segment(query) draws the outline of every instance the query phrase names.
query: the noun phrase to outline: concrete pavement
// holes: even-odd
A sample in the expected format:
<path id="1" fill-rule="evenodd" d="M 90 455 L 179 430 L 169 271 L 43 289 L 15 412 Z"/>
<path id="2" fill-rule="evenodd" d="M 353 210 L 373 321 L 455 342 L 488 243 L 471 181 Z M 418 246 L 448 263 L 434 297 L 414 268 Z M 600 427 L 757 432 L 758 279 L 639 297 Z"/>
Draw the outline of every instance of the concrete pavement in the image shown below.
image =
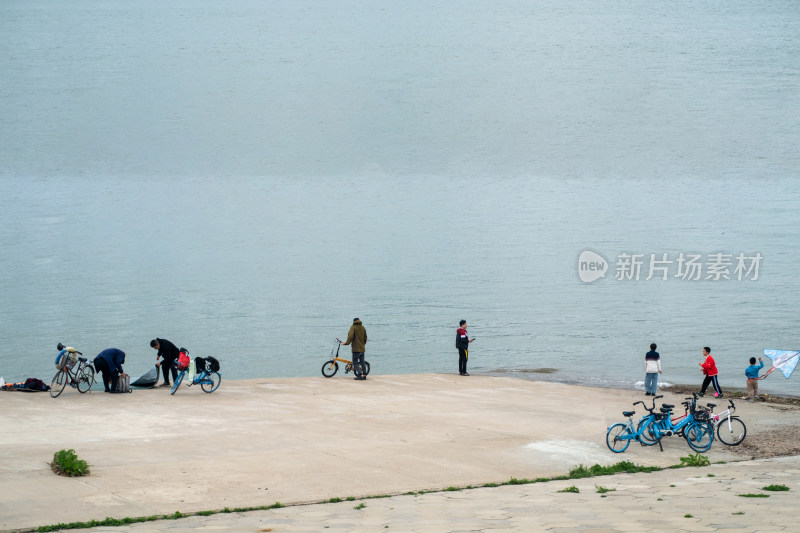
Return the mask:
<path id="1" fill-rule="evenodd" d="M 574 465 L 611 464 L 624 459 L 639 464 L 669 466 L 690 452 L 684 440 L 667 439 L 664 452 L 633 445 L 622 455 L 612 454 L 603 442 L 607 425 L 622 419 L 620 412 L 645 396 L 639 391 L 592 388 L 498 377 L 429 374 L 372 377 L 361 383 L 347 376 L 226 381 L 212 394 L 184 386 L 172 397 L 166 389 L 138 390 L 129 395 L 79 394 L 70 388 L 56 400 L 46 394 L 0 393 L 3 431 L 0 440 L 0 529 L 9 530 L 64 522 L 270 505 L 276 502 L 289 505 L 339 498 L 385 495 L 565 474 Z M 489 530 L 516 524 L 511 530 L 555 530 L 562 520 L 578 520 L 587 513 L 582 499 L 595 497 L 602 509 L 619 503 L 620 518 L 634 499 L 619 496 L 637 494 L 642 505 L 656 505 L 645 498 L 656 489 L 641 485 L 671 473 L 664 483 L 684 486 L 690 500 L 704 495 L 700 511 L 715 500 L 707 492 L 708 481 L 694 483 L 689 469 L 573 481 L 580 494 L 556 493 L 552 483 L 364 500 L 365 508 L 355 510 L 353 502 L 295 507 L 242 515 L 226 514 L 141 524 L 113 530 L 149 531 L 217 528 L 248 531 L 317 531 L 343 522 L 370 532 L 376 523 L 401 531 Z M 783 476 L 792 491 L 747 504 L 773 505 L 800 489 L 795 458 L 712 466 L 723 470 L 711 480 L 730 484 L 721 492 L 736 492 L 750 470 L 761 476 Z M 800 409 L 741 402 L 737 406 L 751 434 L 761 429 L 800 422 Z M 56 451 L 71 447 L 92 466 L 92 475 L 81 478 L 56 477 L 47 465 Z M 739 460 L 717 443 L 707 454 L 712 461 Z M 590 491 L 594 484 L 626 486 L 601 498 Z M 501 502 L 510 499 L 528 503 L 500 513 Z M 753 509 L 731 517 L 740 522 L 761 516 Z M 463 519 L 437 523 L 461 505 Z M 529 518 L 517 507 L 538 509 Z M 587 519 L 584 526 L 600 527 L 600 522 Z M 663 502 L 678 495 L 664 493 Z M 667 394 L 663 401 L 680 400 Z M 257 522 L 272 517 L 279 522 Z M 370 517 L 370 523 L 352 522 Z"/>
<path id="2" fill-rule="evenodd" d="M 220 531 L 310 533 L 327 531 L 356 532 L 388 531 L 418 533 L 493 532 L 638 532 L 797 531 L 797 495 L 800 490 L 800 457 L 712 465 L 702 468 L 669 469 L 653 473 L 627 474 L 574 480 L 392 497 L 295 506 L 265 511 L 197 516 L 175 520 L 164 520 L 114 528 L 96 528 L 89 530 L 140 533 L 191 533 L 199 531 Z M 774 492 L 762 490 L 768 485 L 790 486 L 789 492 Z M 745 497 L 740 494 L 761 494 L 768 498 Z M 574 486 L 579 493 L 559 491 Z"/>

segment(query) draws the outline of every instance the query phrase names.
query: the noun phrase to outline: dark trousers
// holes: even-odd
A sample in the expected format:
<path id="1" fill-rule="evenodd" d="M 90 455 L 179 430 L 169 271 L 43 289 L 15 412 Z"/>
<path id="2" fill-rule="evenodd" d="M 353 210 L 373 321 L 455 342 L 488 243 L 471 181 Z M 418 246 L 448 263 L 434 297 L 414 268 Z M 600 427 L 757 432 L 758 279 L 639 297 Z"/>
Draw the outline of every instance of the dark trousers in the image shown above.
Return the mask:
<path id="1" fill-rule="evenodd" d="M 171 371 L 173 382 L 177 377 L 177 370 L 174 365 L 176 359 L 163 359 L 161 363 L 161 367 L 163 375 L 164 383 L 169 384 L 169 372 Z"/>
<path id="2" fill-rule="evenodd" d="M 365 375 L 363 371 L 364 367 L 364 362 L 365 352 L 352 352 L 353 360 L 353 368 L 355 376 L 358 377 Z"/>
<path id="3" fill-rule="evenodd" d="M 459 373 L 462 374 L 467 373 L 467 369 L 468 351 L 467 349 L 459 348 Z"/>
<path id="4" fill-rule="evenodd" d="M 713 376 L 706 376 L 703 382 L 701 389 L 701 393 L 705 393 L 705 392 L 709 385 L 713 383 L 714 391 L 719 395 L 723 394 L 718 383 L 717 375 Z"/>
<path id="5" fill-rule="evenodd" d="M 99 357 L 94 359 L 95 370 L 101 373 L 104 385 L 105 391 L 117 390 L 117 379 L 119 374 L 116 370 L 112 371 L 105 359 Z"/>

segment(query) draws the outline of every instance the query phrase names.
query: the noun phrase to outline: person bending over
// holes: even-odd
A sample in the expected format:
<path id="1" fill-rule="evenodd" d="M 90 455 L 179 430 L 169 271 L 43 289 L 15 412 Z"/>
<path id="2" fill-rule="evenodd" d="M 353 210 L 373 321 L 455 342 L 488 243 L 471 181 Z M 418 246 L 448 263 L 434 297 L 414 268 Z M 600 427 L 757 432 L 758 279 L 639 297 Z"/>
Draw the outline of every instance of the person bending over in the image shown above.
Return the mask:
<path id="1" fill-rule="evenodd" d="M 118 392 L 117 381 L 119 376 L 126 376 L 122 367 L 125 361 L 125 353 L 121 350 L 114 348 L 109 348 L 99 353 L 94 359 L 95 371 L 102 373 L 105 392 Z"/>
<path id="2" fill-rule="evenodd" d="M 157 338 L 150 341 L 151 347 L 157 350 L 156 363 L 161 365 L 164 381 L 161 386 L 165 388 L 170 386 L 169 372 L 171 371 L 173 382 L 177 377 L 177 370 L 174 365 L 175 360 L 179 357 L 179 350 L 171 341 L 164 339 Z M 164 359 L 159 363 L 158 360 L 160 356 Z"/>

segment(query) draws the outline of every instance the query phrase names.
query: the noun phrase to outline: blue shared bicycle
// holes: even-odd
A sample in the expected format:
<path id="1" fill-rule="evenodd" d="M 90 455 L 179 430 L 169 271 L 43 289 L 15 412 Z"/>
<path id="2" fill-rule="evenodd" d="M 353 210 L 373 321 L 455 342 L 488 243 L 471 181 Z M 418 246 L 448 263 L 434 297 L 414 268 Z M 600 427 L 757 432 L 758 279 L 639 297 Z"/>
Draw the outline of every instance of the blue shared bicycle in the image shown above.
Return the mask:
<path id="1" fill-rule="evenodd" d="M 211 393 L 215 391 L 219 386 L 221 382 L 221 374 L 218 372 L 219 364 L 215 358 L 211 357 L 203 358 L 198 356 L 195 360 L 197 370 L 197 374 L 187 386 L 199 384 L 204 392 Z M 181 366 L 176 359 L 175 366 L 178 370 L 178 374 L 174 381 L 170 394 L 173 396 L 181 384 L 188 370 L 188 366 Z"/>
<path id="2" fill-rule="evenodd" d="M 663 404 L 660 410 L 661 416 L 649 421 L 643 420 L 640 424 L 641 438 L 652 442 L 659 441 L 664 437 L 676 435 L 683 437 L 695 452 L 706 452 L 711 446 L 714 439 L 714 429 L 707 411 L 697 407 L 697 394 L 690 398 L 686 398 L 682 404 L 686 410 L 683 415 L 673 418 L 672 413 L 674 406 L 669 404 Z"/>
<path id="3" fill-rule="evenodd" d="M 650 433 L 650 427 L 665 415 L 661 413 L 654 413 L 655 407 L 655 399 L 663 397 L 657 396 L 653 398 L 653 407 L 649 407 L 641 401 L 637 401 L 633 405 L 641 404 L 648 413 L 641 419 L 636 428 L 634 428 L 632 417 L 636 411 L 623 411 L 622 415 L 628 418 L 627 422 L 614 424 L 608 428 L 606 438 L 607 445 L 610 450 L 615 453 L 622 453 L 627 449 L 631 441 L 636 441 L 645 446 L 649 446 L 657 444 L 661 445 L 660 440 L 660 435 L 655 433 Z"/>

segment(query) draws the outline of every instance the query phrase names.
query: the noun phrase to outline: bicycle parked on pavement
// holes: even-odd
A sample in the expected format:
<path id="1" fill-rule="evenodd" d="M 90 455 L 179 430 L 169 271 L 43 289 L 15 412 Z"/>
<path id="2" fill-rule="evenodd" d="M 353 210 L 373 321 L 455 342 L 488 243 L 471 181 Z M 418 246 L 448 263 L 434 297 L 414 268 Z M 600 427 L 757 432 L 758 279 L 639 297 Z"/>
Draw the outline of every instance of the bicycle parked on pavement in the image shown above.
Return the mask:
<path id="1" fill-rule="evenodd" d="M 55 365 L 58 370 L 51 382 L 50 387 L 50 393 L 51 397 L 56 398 L 61 394 L 68 384 L 72 387 L 77 389 L 80 393 L 84 393 L 91 389 L 95 381 L 95 370 L 85 357 L 79 357 L 83 354 L 71 347 L 65 347 L 62 343 L 58 343 L 57 347 L 59 353 L 55 361 Z"/>
<path id="2" fill-rule="evenodd" d="M 632 417 L 636 411 L 623 411 L 622 415 L 628 418 L 627 422 L 614 424 L 607 429 L 606 442 L 609 449 L 615 453 L 622 453 L 627 449 L 631 441 L 636 441 L 645 446 L 650 446 L 658 443 L 660 446 L 660 438 L 655 434 L 652 438 L 642 439 L 643 432 L 649 430 L 652 424 L 659 416 L 653 412 L 654 407 L 649 408 L 641 401 L 636 401 L 633 405 L 641 404 L 649 413 L 642 418 L 638 424 L 636 429 L 634 429 Z M 657 396 L 652 400 L 655 404 L 655 398 L 659 398 L 663 396 Z"/>
<path id="3" fill-rule="evenodd" d="M 197 373 L 187 386 L 200 384 L 202 390 L 207 393 L 212 393 L 218 388 L 221 382 L 221 374 L 218 372 L 219 368 L 219 363 L 214 357 L 195 357 L 195 364 Z M 189 369 L 189 362 L 184 363 L 182 358 L 175 359 L 174 366 L 178 369 L 178 374 L 174 381 L 169 395 L 175 394 Z M 181 353 L 186 355 L 188 360 L 188 351 L 181 347 Z"/>
<path id="4" fill-rule="evenodd" d="M 338 362 L 341 362 L 345 364 L 345 374 L 346 374 L 354 370 L 352 361 L 339 357 L 339 352 L 342 342 L 340 339 L 336 338 L 336 343 L 331 352 L 331 359 L 324 363 L 321 370 L 324 377 L 329 378 L 333 376 L 337 373 L 339 367 Z M 364 360 L 364 368 L 362 374 L 366 377 L 370 371 L 370 363 Z"/>
<path id="5" fill-rule="evenodd" d="M 729 400 L 729 405 L 727 410 L 717 414 L 712 412 L 716 404 L 712 403 L 708 403 L 708 415 L 712 423 L 717 421 L 716 430 L 716 435 L 720 441 L 729 446 L 737 446 L 743 441 L 746 435 L 747 431 L 745 424 L 739 417 L 732 415 L 736 408 L 733 400 Z"/>

